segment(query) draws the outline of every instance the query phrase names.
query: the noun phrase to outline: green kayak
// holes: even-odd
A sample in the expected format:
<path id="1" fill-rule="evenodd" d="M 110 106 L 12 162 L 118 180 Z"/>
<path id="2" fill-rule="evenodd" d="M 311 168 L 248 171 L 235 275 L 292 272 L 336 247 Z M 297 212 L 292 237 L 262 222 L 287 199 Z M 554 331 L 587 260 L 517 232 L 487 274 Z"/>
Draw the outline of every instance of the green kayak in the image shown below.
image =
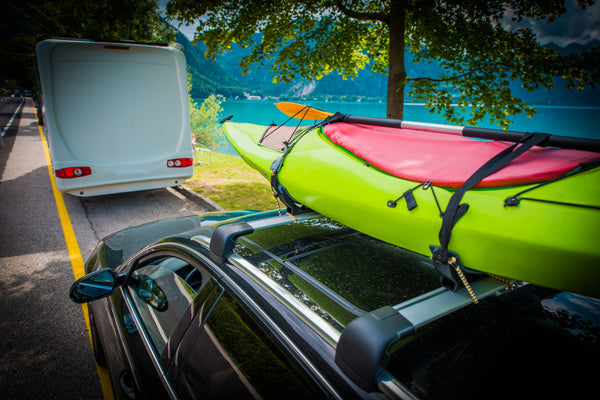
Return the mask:
<path id="1" fill-rule="evenodd" d="M 305 129 L 300 136 L 288 128 L 227 121 L 223 125 L 226 136 L 242 158 L 268 180 L 272 181 L 272 164 L 284 155 L 277 170 L 276 183 L 285 194 L 294 201 L 363 233 L 421 254 L 431 256 L 433 249 L 439 246 L 443 218 L 452 197 L 473 172 L 473 164 L 481 163 L 476 157 L 489 158 L 486 152 L 493 153 L 509 145 L 503 142 L 478 140 L 421 129 L 386 128 L 347 123 L 335 123 Z M 451 255 L 456 255 L 464 271 L 476 271 L 600 298 L 600 169 L 595 166 L 600 154 L 586 151 L 541 148 L 535 147 L 465 192 L 459 202 L 468 204 L 468 210 L 454 222 L 447 247 Z M 400 136 L 406 133 L 409 137 L 398 142 Z M 446 157 L 444 151 L 454 155 Z M 577 167 L 589 164 L 593 167 Z"/>

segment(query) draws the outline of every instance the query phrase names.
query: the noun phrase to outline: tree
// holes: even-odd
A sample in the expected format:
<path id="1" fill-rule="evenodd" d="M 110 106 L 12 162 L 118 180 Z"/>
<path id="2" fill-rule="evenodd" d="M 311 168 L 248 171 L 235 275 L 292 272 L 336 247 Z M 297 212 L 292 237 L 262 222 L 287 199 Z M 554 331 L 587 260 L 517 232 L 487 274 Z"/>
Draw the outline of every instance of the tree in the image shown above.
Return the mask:
<path id="1" fill-rule="evenodd" d="M 222 111 L 221 103 L 224 101 L 224 96 L 211 94 L 203 101 L 199 108 L 197 102 L 189 95 L 190 119 L 191 129 L 196 141 L 204 147 L 215 151 L 222 139 L 222 132 L 219 116 Z"/>
<path id="2" fill-rule="evenodd" d="M 563 56 L 548 47 L 541 46 L 530 29 L 506 30 L 503 23 L 508 18 L 518 21 L 524 18 L 552 21 L 566 12 L 565 0 L 445 0 L 269 0 L 171 0 L 166 7 L 169 17 L 186 24 L 198 24 L 195 40 L 204 42 L 207 47 L 206 56 L 212 58 L 230 49 L 233 42 L 253 51 L 239 63 L 246 73 L 253 64 L 271 63 L 278 81 L 289 82 L 292 78 L 317 79 L 334 72 L 351 79 L 369 63 L 374 72 L 388 75 L 387 100 L 387 118 L 402 118 L 405 90 L 414 100 L 423 101 L 430 110 L 443 114 L 449 122 L 462 123 L 464 118 L 458 114 L 474 103 L 468 124 L 475 124 L 488 114 L 492 121 L 506 127 L 510 121 L 509 117 L 524 112 L 532 116 L 534 110 L 510 92 L 510 82 L 518 81 L 528 92 L 540 88 L 554 88 L 554 77 L 563 77 L 572 88 L 593 87 L 599 80 L 600 53 L 597 48 L 575 55 Z M 436 76 L 407 76 L 404 60 L 405 52 L 410 52 L 416 62 L 438 62 L 444 72 Z M 595 0 L 576 0 L 581 8 L 593 4 Z M 262 32 L 260 41 L 255 41 L 255 32 Z"/>
<path id="3" fill-rule="evenodd" d="M 187 82 L 188 86 L 188 101 L 189 105 L 191 130 L 194 143 L 200 143 L 202 146 L 211 150 L 216 150 L 223 138 L 219 115 L 223 110 L 221 105 L 224 100 L 224 96 L 220 95 L 210 94 L 199 107 L 193 96 L 193 77 L 188 66 Z"/>
<path id="4" fill-rule="evenodd" d="M 28 25 L 37 39 L 42 40 L 53 36 L 88 39 L 98 41 L 112 41 L 129 40 L 156 43 L 175 41 L 175 30 L 162 21 L 156 11 L 157 5 L 157 0 L 51 0 L 38 6 L 34 6 L 25 11 Z"/>
<path id="5" fill-rule="evenodd" d="M 32 88 L 35 84 L 34 59 L 35 44 L 41 40 L 57 37 L 79 38 L 102 41 L 132 40 L 141 42 L 166 43 L 175 40 L 175 30 L 162 20 L 156 11 L 157 5 L 156 0 L 49 0 L 35 4 L 29 3 L 20 7 L 15 6 L 14 10 L 27 25 L 25 29 L 0 44 L 0 54 L 4 62 L 0 64 L 0 77 L 7 79 L 17 79 L 22 85 Z"/>

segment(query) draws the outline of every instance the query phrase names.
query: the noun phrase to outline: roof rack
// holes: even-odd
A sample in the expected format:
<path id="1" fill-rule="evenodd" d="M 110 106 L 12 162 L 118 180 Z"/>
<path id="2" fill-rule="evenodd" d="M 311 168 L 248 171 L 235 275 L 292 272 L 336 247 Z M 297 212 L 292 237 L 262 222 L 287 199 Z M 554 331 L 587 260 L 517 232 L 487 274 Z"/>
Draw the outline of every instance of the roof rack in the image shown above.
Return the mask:
<path id="1" fill-rule="evenodd" d="M 221 225 L 217 227 L 211 237 L 209 251 L 210 258 L 215 262 L 221 264 L 225 262 L 229 254 L 235 246 L 236 239 L 240 237 L 254 232 L 254 231 L 298 222 L 316 218 L 323 216 L 315 212 L 304 212 L 293 216 L 289 214 L 275 216 L 257 220 L 243 221 L 239 221 Z"/>
<path id="2" fill-rule="evenodd" d="M 415 333 L 416 329 L 451 313 L 472 303 L 472 298 L 467 289 L 463 287 L 455 292 L 442 287 L 395 306 L 386 306 L 363 315 L 355 319 L 346 326 L 342 332 L 336 350 L 335 362 L 340 368 L 352 381 L 365 390 L 370 391 L 376 387 L 378 378 L 384 371 L 389 360 L 389 349 L 392 344 Z M 496 293 L 508 285 L 493 278 L 484 278 L 470 284 L 478 299 L 480 299 Z"/>
<path id="3" fill-rule="evenodd" d="M 473 298 L 465 286 L 454 291 L 441 287 L 434 290 L 394 306 L 386 306 L 364 314 L 351 321 L 343 330 L 337 343 L 335 361 L 339 367 L 353 382 L 366 391 L 376 390 L 378 379 L 384 375 L 389 359 L 389 349 L 392 344 L 415 333 L 417 329 L 473 303 Z M 238 238 L 258 230 L 289 224 L 322 217 L 320 213 L 310 211 L 294 215 L 279 215 L 269 212 L 262 214 L 263 218 L 255 220 L 230 222 L 217 227 L 211 237 L 209 250 L 210 258 L 215 262 L 221 264 L 226 261 L 236 244 Z M 495 294 L 509 286 L 506 282 L 482 275 L 482 278 L 470 283 L 471 288 L 477 298 L 481 299 Z"/>

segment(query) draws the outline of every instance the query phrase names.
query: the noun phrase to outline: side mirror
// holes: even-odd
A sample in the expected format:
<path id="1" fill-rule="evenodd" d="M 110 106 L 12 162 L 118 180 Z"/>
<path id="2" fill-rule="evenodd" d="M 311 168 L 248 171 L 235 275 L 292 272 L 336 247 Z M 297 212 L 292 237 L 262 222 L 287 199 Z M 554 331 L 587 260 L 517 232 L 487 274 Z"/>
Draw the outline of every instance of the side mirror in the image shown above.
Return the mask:
<path id="1" fill-rule="evenodd" d="M 167 310 L 168 306 L 168 301 L 164 292 L 155 280 L 146 275 L 136 275 L 130 283 L 130 286 L 144 302 L 161 312 Z"/>
<path id="2" fill-rule="evenodd" d="M 115 290 L 123 281 L 115 272 L 107 268 L 105 268 L 86 275 L 79 279 L 71 286 L 69 294 L 72 301 L 79 304 L 97 300 L 111 295 Z"/>

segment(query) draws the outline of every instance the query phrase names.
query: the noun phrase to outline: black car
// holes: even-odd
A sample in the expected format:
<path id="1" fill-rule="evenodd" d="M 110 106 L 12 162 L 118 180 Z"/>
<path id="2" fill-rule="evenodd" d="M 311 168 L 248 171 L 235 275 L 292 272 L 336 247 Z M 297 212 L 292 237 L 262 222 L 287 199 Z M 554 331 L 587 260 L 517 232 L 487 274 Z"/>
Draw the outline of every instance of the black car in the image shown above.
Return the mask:
<path id="1" fill-rule="evenodd" d="M 452 291 L 440 286 L 440 278 L 430 259 L 380 241 L 309 211 L 294 216 L 272 212 L 213 213 L 167 220 L 126 229 L 101 241 L 85 265 L 87 274 L 72 286 L 70 296 L 77 303 L 95 300 L 88 306 L 95 359 L 109 369 L 116 398 L 244 399 L 249 398 L 284 399 L 485 398 L 585 398 L 597 392 L 596 384 L 600 345 L 600 300 L 482 275 L 469 282 L 473 297 L 465 287 Z"/>

